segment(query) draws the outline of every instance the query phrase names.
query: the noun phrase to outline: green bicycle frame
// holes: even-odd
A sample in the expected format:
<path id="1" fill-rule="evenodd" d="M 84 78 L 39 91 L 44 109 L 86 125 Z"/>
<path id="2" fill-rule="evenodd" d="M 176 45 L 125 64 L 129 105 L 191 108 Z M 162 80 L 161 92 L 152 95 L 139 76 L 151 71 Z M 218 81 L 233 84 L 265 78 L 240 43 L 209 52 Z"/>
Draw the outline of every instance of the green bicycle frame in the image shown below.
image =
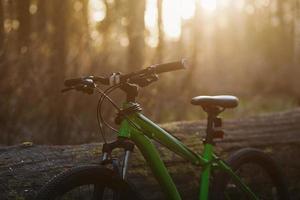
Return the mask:
<path id="1" fill-rule="evenodd" d="M 213 152 L 213 145 L 209 144 L 205 144 L 204 147 L 203 155 L 195 153 L 173 136 L 140 113 L 138 112 L 130 115 L 123 119 L 119 132 L 119 136 L 131 139 L 139 149 L 147 162 L 161 187 L 167 199 L 176 200 L 181 200 L 180 195 L 157 150 L 151 140 L 152 139 L 158 142 L 176 154 L 196 165 L 203 167 L 200 183 L 200 188 L 199 199 L 203 200 L 207 200 L 209 196 L 209 183 L 213 162 L 219 169 L 223 170 L 230 175 L 237 184 L 246 194 L 254 199 L 258 199 L 251 191 L 231 169 L 226 163 L 219 159 L 217 157 Z M 124 106 L 125 108 L 131 104 L 129 103 Z"/>

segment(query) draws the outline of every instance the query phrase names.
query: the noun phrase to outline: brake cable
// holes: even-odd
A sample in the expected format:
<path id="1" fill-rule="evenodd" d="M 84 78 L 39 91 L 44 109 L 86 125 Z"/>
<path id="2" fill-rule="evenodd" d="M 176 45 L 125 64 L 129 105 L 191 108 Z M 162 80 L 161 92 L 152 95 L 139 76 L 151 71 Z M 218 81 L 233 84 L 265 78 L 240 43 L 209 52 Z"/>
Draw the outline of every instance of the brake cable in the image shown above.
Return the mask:
<path id="1" fill-rule="evenodd" d="M 107 126 L 111 129 L 117 132 L 118 132 L 117 130 L 112 127 L 106 122 L 105 121 L 102 116 L 101 110 L 101 106 L 103 101 L 103 99 L 107 98 L 114 107 L 118 110 L 121 110 L 118 107 L 108 95 L 110 93 L 114 90 L 119 87 L 119 85 L 115 85 L 108 88 L 104 91 L 103 92 L 100 88 L 96 87 L 98 93 L 102 94 L 101 95 L 98 101 L 97 108 L 97 120 L 99 129 L 103 139 L 104 143 L 107 143 L 105 136 L 105 130 L 103 128 L 102 124 L 106 125 Z"/>
<path id="2" fill-rule="evenodd" d="M 122 83 L 118 83 L 118 84 L 112 86 L 103 91 L 98 87 L 96 86 L 95 88 L 101 95 L 98 101 L 97 110 L 97 119 L 99 128 L 103 139 L 106 144 L 107 142 L 105 136 L 105 131 L 103 128 L 102 124 L 103 124 L 114 132 L 119 133 L 119 131 L 114 128 L 108 123 L 105 121 L 102 115 L 101 108 L 106 97 L 113 106 L 119 113 L 122 111 L 118 106 L 108 95 L 109 94 L 122 85 Z M 147 85 L 152 82 L 156 81 L 158 79 L 156 74 L 152 74 L 154 75 L 150 76 L 151 80 L 146 80 L 146 82 L 142 82 L 138 85 L 142 84 L 141 87 L 143 87 Z M 124 118 L 136 129 L 141 132 L 145 132 L 139 127 L 131 120 L 125 115 Z M 147 78 L 145 77 L 139 77 L 142 78 Z"/>
<path id="3" fill-rule="evenodd" d="M 121 110 L 117 105 L 108 95 L 110 93 L 119 87 L 122 84 L 118 84 L 113 86 L 112 86 L 107 89 L 104 91 L 97 87 L 96 86 L 97 92 L 101 94 L 101 96 L 98 102 L 97 110 L 97 119 L 101 134 L 105 143 L 107 143 L 104 133 L 105 133 L 103 128 L 101 124 L 101 121 L 109 128 L 113 130 L 118 133 L 118 131 L 109 125 L 103 118 L 101 112 L 100 113 L 100 121 L 99 118 L 99 113 L 98 111 L 101 111 L 101 107 L 103 102 L 106 97 L 112 105 L 120 112 Z M 133 127 L 139 131 L 144 133 L 144 130 L 143 130 L 139 127 L 131 120 L 126 116 L 123 117 L 133 126 Z"/>
<path id="4" fill-rule="evenodd" d="M 115 129 L 107 123 L 104 119 L 102 115 L 101 108 L 103 103 L 105 99 L 105 96 L 103 95 L 101 95 L 100 100 L 99 98 L 97 109 L 97 113 L 100 118 L 100 119 L 104 124 L 106 126 L 111 129 L 117 133 L 118 133 L 118 130 Z M 111 87 L 108 89 L 103 92 L 108 95 L 109 94 L 119 87 L 119 85 L 116 86 L 112 87 Z"/>

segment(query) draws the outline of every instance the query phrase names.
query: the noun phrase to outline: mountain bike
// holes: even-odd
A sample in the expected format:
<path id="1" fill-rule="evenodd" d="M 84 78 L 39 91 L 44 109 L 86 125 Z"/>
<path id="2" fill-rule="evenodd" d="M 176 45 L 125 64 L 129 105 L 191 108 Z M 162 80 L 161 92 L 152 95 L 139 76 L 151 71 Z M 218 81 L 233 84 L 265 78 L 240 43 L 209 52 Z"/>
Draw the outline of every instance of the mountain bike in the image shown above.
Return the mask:
<path id="1" fill-rule="evenodd" d="M 101 94 L 97 109 L 97 117 L 100 131 L 103 135 L 104 125 L 116 131 L 118 135 L 116 141 L 108 143 L 105 139 L 102 150 L 103 154 L 99 164 L 81 166 L 70 169 L 56 176 L 45 185 L 39 192 L 36 199 L 40 200 L 65 199 L 140 199 L 144 198 L 134 187 L 127 177 L 128 166 L 130 156 L 136 146 L 142 154 L 159 184 L 166 199 L 180 200 L 181 197 L 153 142 L 153 140 L 164 146 L 168 149 L 194 165 L 202 167 L 199 183 L 199 199 L 203 200 L 212 199 L 273 199 L 288 200 L 289 196 L 285 179 L 279 166 L 273 159 L 258 149 L 249 148 L 241 149 L 224 160 L 214 153 L 215 140 L 223 137 L 222 120 L 218 115 L 226 109 L 237 107 L 238 103 L 238 98 L 229 95 L 211 96 L 199 96 L 192 98 L 191 103 L 202 108 L 207 114 L 207 120 L 206 135 L 203 141 L 204 148 L 202 153 L 192 151 L 177 138 L 144 116 L 141 107 L 136 101 L 140 88 L 145 87 L 158 80 L 158 75 L 163 73 L 187 68 L 186 59 L 176 62 L 153 65 L 147 68 L 128 74 L 114 73 L 107 77 L 91 76 L 66 80 L 63 92 L 75 90 L 92 95 L 96 91 Z M 118 112 L 115 119 L 115 123 L 120 125 L 119 130 L 115 129 L 102 118 L 101 107 L 106 98 Z M 126 99 L 121 108 L 109 97 L 110 92 L 120 88 L 126 95 Z M 112 152 L 116 149 L 124 149 L 124 156 L 120 159 L 113 158 Z M 104 91 L 99 88 L 99 84 L 110 86 Z"/>

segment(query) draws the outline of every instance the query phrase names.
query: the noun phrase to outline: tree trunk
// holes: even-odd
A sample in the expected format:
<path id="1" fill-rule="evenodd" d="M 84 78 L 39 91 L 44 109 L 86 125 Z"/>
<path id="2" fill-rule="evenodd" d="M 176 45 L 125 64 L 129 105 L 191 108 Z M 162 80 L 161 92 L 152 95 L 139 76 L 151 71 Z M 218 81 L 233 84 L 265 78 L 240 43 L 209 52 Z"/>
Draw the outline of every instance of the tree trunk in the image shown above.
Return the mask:
<path id="1" fill-rule="evenodd" d="M 4 16 L 3 1 L 0 1 L 0 66 L 3 58 L 4 50 Z"/>
<path id="2" fill-rule="evenodd" d="M 103 38 L 109 38 L 111 31 L 112 26 L 115 19 L 115 16 L 113 16 L 117 13 L 114 13 L 116 9 L 115 5 L 109 5 L 108 0 L 105 0 L 104 3 L 106 7 L 106 16 L 102 22 L 98 25 L 98 32 L 102 34 Z M 105 39 L 104 39 L 102 44 L 101 45 L 101 54 L 105 56 L 100 57 L 102 58 L 100 62 L 105 66 L 108 65 L 110 56 L 111 46 L 111 40 Z M 117 2 L 115 3 L 119 3 L 121 2 Z"/>
<path id="3" fill-rule="evenodd" d="M 17 1 L 17 8 L 19 25 L 18 34 L 18 40 L 20 48 L 21 53 L 27 52 L 29 47 L 30 41 L 30 37 L 31 25 L 29 9 L 30 5 L 30 0 L 20 0 L 22 1 Z"/>
<path id="4" fill-rule="evenodd" d="M 58 146 L 50 146 L 34 145 L 30 147 L 23 145 L 0 148 L 0 199 L 21 199 L 21 197 L 27 197 L 27 199 L 33 199 L 35 192 L 56 174 L 75 166 L 84 165 L 91 163 L 99 163 L 102 144 L 96 143 L 91 144 Z M 300 173 L 299 175 L 300 161 L 299 157 L 300 151 L 300 109 L 295 109 L 290 111 L 272 114 L 256 117 L 225 121 L 224 125 L 225 133 L 226 134 L 224 139 L 216 143 L 216 148 L 219 155 L 226 158 L 231 152 L 244 147 L 255 147 L 263 150 L 275 158 L 278 163 L 283 169 L 289 183 L 290 194 L 293 200 L 300 199 Z M 157 144 L 157 148 L 161 151 L 161 155 L 177 186 L 183 199 L 197 199 L 199 188 L 199 181 L 200 169 L 170 152 L 165 148 Z M 149 168 L 142 157 L 140 152 L 136 149 L 130 160 L 129 174 L 128 178 L 138 191 L 147 199 L 164 199 L 163 195 Z M 205 124 L 202 120 L 201 122 L 179 122 L 162 125 L 162 127 L 171 132 L 192 150 L 200 153 L 203 149 L 203 140 Z M 116 151 L 114 155 L 122 155 L 124 151 Z"/>
<path id="5" fill-rule="evenodd" d="M 37 14 L 37 30 L 42 36 L 40 37 L 46 37 L 47 24 L 48 20 L 47 15 L 48 10 L 47 7 L 47 1 L 43 0 L 39 0 L 37 4 L 38 9 Z"/>
<path id="6" fill-rule="evenodd" d="M 296 0 L 295 10 L 294 21 L 294 53 L 293 58 L 294 56 L 293 62 L 294 70 L 293 68 L 294 75 L 294 79 L 293 83 L 294 91 L 296 94 L 296 95 L 298 102 L 299 106 L 300 104 L 300 95 L 299 86 L 300 80 L 299 82 L 300 70 L 300 0 Z"/>
<path id="7" fill-rule="evenodd" d="M 127 4 L 127 18 L 129 23 L 127 27 L 127 32 L 129 40 L 128 55 L 128 69 L 130 69 L 130 71 L 134 70 L 139 69 L 143 66 L 144 62 L 144 51 L 145 47 L 144 34 L 145 26 L 144 22 L 145 0 L 130 0 Z"/>
<path id="8" fill-rule="evenodd" d="M 184 79 L 183 83 L 181 87 L 181 91 L 186 91 L 186 92 L 194 90 L 195 84 L 192 84 L 193 80 L 194 82 L 194 77 L 192 77 L 196 74 L 195 70 L 196 72 L 198 62 L 199 50 L 199 44 L 201 41 L 201 32 L 200 27 L 204 26 L 203 25 L 202 18 L 202 14 L 200 8 L 199 1 L 195 1 L 195 15 L 193 21 L 193 33 L 192 56 L 190 62 L 189 60 L 190 65 L 186 75 Z M 186 89 L 189 88 L 188 90 Z"/>
<path id="9" fill-rule="evenodd" d="M 69 0 L 59 1 L 61 0 L 53 0 L 53 9 L 51 15 L 52 19 L 52 23 L 54 27 L 54 31 L 52 37 L 52 49 L 53 53 L 52 60 L 53 68 L 53 72 L 58 72 L 60 77 L 64 77 L 63 76 L 61 72 L 61 67 L 65 67 L 65 64 L 67 52 L 66 42 L 67 36 L 68 24 L 69 6 Z"/>
<path id="10" fill-rule="evenodd" d="M 83 6 L 82 8 L 83 22 L 82 22 L 84 26 L 85 31 L 87 31 L 87 35 L 89 35 L 89 13 L 90 15 L 89 11 L 90 13 L 89 6 L 89 0 L 81 0 L 81 2 Z"/>
<path id="11" fill-rule="evenodd" d="M 162 63 L 163 61 L 163 57 L 164 57 L 163 53 L 164 49 L 164 38 L 163 21 L 162 17 L 163 7 L 163 0 L 157 0 L 157 9 L 158 17 L 157 21 L 158 31 L 158 45 L 156 49 L 157 57 L 157 63 Z"/>
<path id="12" fill-rule="evenodd" d="M 51 48 L 52 54 L 51 58 L 50 75 L 51 78 L 50 83 L 50 94 L 52 99 L 50 112 L 52 113 L 54 123 L 52 128 L 53 132 L 51 135 L 51 140 L 55 144 L 63 144 L 66 132 L 66 126 L 64 118 L 66 109 L 66 105 L 65 104 L 66 100 L 59 91 L 62 86 L 65 77 L 65 73 L 67 69 L 66 63 L 67 53 L 67 38 L 70 10 L 70 1 L 68 0 L 60 1 L 62 0 L 51 0 L 52 5 L 51 22 L 54 28 L 51 39 Z"/>
<path id="13" fill-rule="evenodd" d="M 17 34 L 18 34 L 18 49 L 20 64 L 18 73 L 20 74 L 20 83 L 19 87 L 23 87 L 24 81 L 28 81 L 29 79 L 29 70 L 31 66 L 31 62 L 30 43 L 31 23 L 31 19 L 29 11 L 30 4 L 30 0 L 23 0 L 21 1 L 17 1 L 17 15 L 19 23 L 19 26 Z"/>
<path id="14" fill-rule="evenodd" d="M 6 92 L 5 91 L 5 89 L 3 89 L 3 83 L 5 76 L 6 75 L 4 75 L 7 69 L 6 69 L 4 57 L 4 34 L 4 11 L 3 6 L 4 8 L 3 1 L 0 1 L 0 83 L 2 86 L 1 90 L 0 88 L 0 93 Z M 2 133 L 0 136 L 0 140 L 2 141 L 5 141 L 6 135 L 6 133 Z M 0 125 L 3 127 L 5 119 L 2 118 L 2 115 L 0 115 L 0 122 L 1 120 Z M 7 109 L 3 109 L 3 108 L 2 106 L 0 108 L 0 112 L 3 113 Z M 1 102 L 4 100 L 0 100 L 1 105 L 5 105 L 4 104 L 4 102 Z"/>

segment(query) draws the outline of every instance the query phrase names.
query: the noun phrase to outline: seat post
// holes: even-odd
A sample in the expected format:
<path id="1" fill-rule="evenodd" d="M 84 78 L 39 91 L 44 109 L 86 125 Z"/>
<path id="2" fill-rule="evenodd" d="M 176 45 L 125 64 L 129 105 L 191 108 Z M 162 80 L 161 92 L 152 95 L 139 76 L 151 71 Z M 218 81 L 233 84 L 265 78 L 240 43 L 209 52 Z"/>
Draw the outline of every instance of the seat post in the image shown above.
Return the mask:
<path id="1" fill-rule="evenodd" d="M 208 113 L 207 122 L 206 135 L 205 139 L 205 143 L 212 144 L 213 144 L 213 136 L 212 132 L 213 128 L 213 116 L 212 116 L 209 114 Z"/>
<path id="2" fill-rule="evenodd" d="M 207 125 L 206 132 L 205 143 L 212 144 L 213 146 L 214 142 L 213 140 L 214 138 L 214 123 L 216 119 L 218 114 L 222 112 L 223 110 L 218 107 L 214 106 L 211 106 L 207 107 L 203 107 L 203 109 L 206 113 L 207 111 Z"/>

